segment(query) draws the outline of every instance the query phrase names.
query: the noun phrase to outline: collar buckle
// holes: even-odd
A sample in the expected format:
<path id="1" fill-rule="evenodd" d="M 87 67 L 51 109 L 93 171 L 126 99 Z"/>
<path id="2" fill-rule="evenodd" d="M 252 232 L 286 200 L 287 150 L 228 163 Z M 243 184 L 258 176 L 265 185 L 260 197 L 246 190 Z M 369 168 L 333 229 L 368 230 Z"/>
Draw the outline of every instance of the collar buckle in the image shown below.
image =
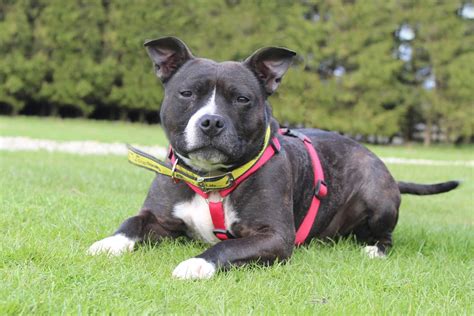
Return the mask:
<path id="1" fill-rule="evenodd" d="M 230 172 L 229 172 L 222 175 L 211 177 L 204 177 L 200 176 L 196 178 L 196 182 L 199 188 L 206 193 L 215 190 L 221 190 L 226 189 L 232 186 L 235 180 L 232 173 Z M 223 187 L 216 187 L 208 186 L 207 183 L 210 182 L 225 178 L 226 176 L 227 178 L 227 182 L 225 186 Z"/>

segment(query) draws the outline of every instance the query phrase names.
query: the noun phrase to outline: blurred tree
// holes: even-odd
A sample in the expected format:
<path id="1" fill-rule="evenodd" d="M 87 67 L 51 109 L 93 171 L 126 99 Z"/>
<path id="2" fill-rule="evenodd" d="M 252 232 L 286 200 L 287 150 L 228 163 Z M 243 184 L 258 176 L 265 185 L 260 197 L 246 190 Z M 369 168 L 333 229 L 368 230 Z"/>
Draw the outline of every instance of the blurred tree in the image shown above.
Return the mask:
<path id="1" fill-rule="evenodd" d="M 227 0 L 173 1 L 168 0 L 144 1 L 77 0 L 73 1 L 45 0 L 1 0 L 0 8 L 0 112 L 5 113 L 28 113 L 142 120 L 156 118 L 163 94 L 142 45 L 145 39 L 168 35 L 178 36 L 187 43 L 195 55 L 219 60 L 242 60 L 261 46 L 286 46 L 298 52 L 298 60 L 285 78 L 281 88 L 271 99 L 275 114 L 284 124 L 310 126 L 339 131 L 359 137 L 391 137 L 398 134 L 410 141 L 420 123 L 425 125 L 424 143 L 430 144 L 435 127 L 441 128 L 451 141 L 473 137 L 474 88 L 474 20 L 459 14 L 461 1 L 418 0 L 359 1 L 353 0 L 277 0 L 271 1 Z"/>

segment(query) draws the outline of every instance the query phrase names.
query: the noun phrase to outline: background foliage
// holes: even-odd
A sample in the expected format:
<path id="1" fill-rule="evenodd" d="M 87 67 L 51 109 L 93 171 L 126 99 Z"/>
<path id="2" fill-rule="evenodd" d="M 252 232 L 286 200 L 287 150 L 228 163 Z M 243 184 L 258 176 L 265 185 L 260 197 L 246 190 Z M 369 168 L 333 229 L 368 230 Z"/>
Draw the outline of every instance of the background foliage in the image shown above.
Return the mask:
<path id="1" fill-rule="evenodd" d="M 398 134 L 409 140 L 414 138 L 420 123 L 426 125 L 424 139 L 427 144 L 435 137 L 445 141 L 469 140 L 474 133 L 474 20 L 458 15 L 462 2 L 455 1 L 419 0 L 358 1 L 354 0 L 276 1 L 213 0 L 191 1 L 120 1 L 98 0 L 77 1 L 43 0 L 0 0 L 0 111 L 4 114 L 26 114 L 72 116 L 156 122 L 163 92 L 154 75 L 142 43 L 147 39 L 173 34 L 184 40 L 196 55 L 221 60 L 242 60 L 259 47 L 274 45 L 285 46 L 299 52 L 299 60 L 288 73 L 280 90 L 271 100 L 275 114 L 283 123 L 310 126 L 339 131 L 361 137 L 375 136 L 382 140 Z M 402 37 L 402 26 L 407 26 L 414 36 Z"/>

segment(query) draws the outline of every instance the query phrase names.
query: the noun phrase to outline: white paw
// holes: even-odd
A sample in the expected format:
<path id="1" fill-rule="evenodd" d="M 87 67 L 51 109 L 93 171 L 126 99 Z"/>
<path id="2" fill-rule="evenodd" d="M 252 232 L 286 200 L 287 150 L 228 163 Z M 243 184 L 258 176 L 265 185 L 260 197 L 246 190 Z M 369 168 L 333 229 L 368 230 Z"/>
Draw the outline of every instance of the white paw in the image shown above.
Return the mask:
<path id="1" fill-rule="evenodd" d="M 208 279 L 212 277 L 215 273 L 216 269 L 215 265 L 201 258 L 191 258 L 180 263 L 173 271 L 172 276 L 179 279 Z"/>
<path id="2" fill-rule="evenodd" d="M 132 252 L 135 244 L 135 241 L 127 237 L 122 234 L 117 235 L 111 236 L 96 242 L 90 246 L 87 252 L 90 255 L 97 255 L 103 253 L 105 253 L 109 255 L 116 256 L 123 254 L 125 252 Z"/>
<path id="3" fill-rule="evenodd" d="M 373 259 L 374 258 L 386 258 L 386 256 L 382 251 L 381 252 L 377 246 L 366 246 L 364 249 L 365 253 L 367 254 L 369 258 Z"/>

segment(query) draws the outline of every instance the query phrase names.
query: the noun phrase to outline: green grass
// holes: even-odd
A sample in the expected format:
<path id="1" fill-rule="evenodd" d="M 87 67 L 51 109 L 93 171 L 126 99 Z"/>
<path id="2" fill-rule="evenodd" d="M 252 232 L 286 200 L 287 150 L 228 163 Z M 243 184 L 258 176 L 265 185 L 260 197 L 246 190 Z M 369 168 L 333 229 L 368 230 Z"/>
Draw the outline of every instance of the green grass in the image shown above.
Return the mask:
<path id="1" fill-rule="evenodd" d="M 361 253 L 360 247 L 349 240 L 331 246 L 314 242 L 311 246 L 297 249 L 289 263 L 265 268 L 249 267 L 218 274 L 208 281 L 179 281 L 171 278 L 171 272 L 178 263 L 203 251 L 205 244 L 167 241 L 158 247 L 145 246 L 132 253 L 116 258 L 86 256 L 85 252 L 89 245 L 113 232 L 124 219 L 135 214 L 140 207 L 153 177 L 151 173 L 128 164 L 125 157 L 111 156 L 86 156 L 41 152 L 0 152 L 0 235 L 0 314 L 207 314 L 298 314 L 355 315 L 378 314 L 433 314 L 468 315 L 474 313 L 474 211 L 474 167 L 455 167 L 388 165 L 397 179 L 421 182 L 432 182 L 461 178 L 466 180 L 459 189 L 446 194 L 426 197 L 404 196 L 398 225 L 394 235 L 394 248 L 387 260 L 371 260 Z M 102 124 L 104 134 L 115 133 L 129 137 L 135 125 L 96 123 L 76 121 L 71 125 L 65 124 L 60 136 L 75 134 L 71 130 L 96 124 Z M 30 129 L 31 135 L 46 138 L 41 123 Z M 448 157 L 458 155 L 454 148 L 444 148 Z M 406 148 L 396 148 L 397 153 L 402 157 L 408 156 Z"/>
<path id="2" fill-rule="evenodd" d="M 0 136 L 22 136 L 34 138 L 42 138 L 62 141 L 83 140 L 94 140 L 104 142 L 114 142 L 164 146 L 168 144 L 163 131 L 159 125 L 149 125 L 116 121 L 112 122 L 108 121 L 99 121 L 80 119 L 62 119 L 45 117 L 44 118 L 20 116 L 16 117 L 5 117 L 0 116 Z"/>
<path id="3" fill-rule="evenodd" d="M 428 147 L 426 147 L 420 144 L 408 144 L 410 145 L 398 146 L 367 145 L 368 148 L 381 157 L 391 157 L 415 159 L 444 160 L 474 160 L 474 146 L 468 145 L 457 146 L 444 144 L 442 145 L 435 145 Z"/>

